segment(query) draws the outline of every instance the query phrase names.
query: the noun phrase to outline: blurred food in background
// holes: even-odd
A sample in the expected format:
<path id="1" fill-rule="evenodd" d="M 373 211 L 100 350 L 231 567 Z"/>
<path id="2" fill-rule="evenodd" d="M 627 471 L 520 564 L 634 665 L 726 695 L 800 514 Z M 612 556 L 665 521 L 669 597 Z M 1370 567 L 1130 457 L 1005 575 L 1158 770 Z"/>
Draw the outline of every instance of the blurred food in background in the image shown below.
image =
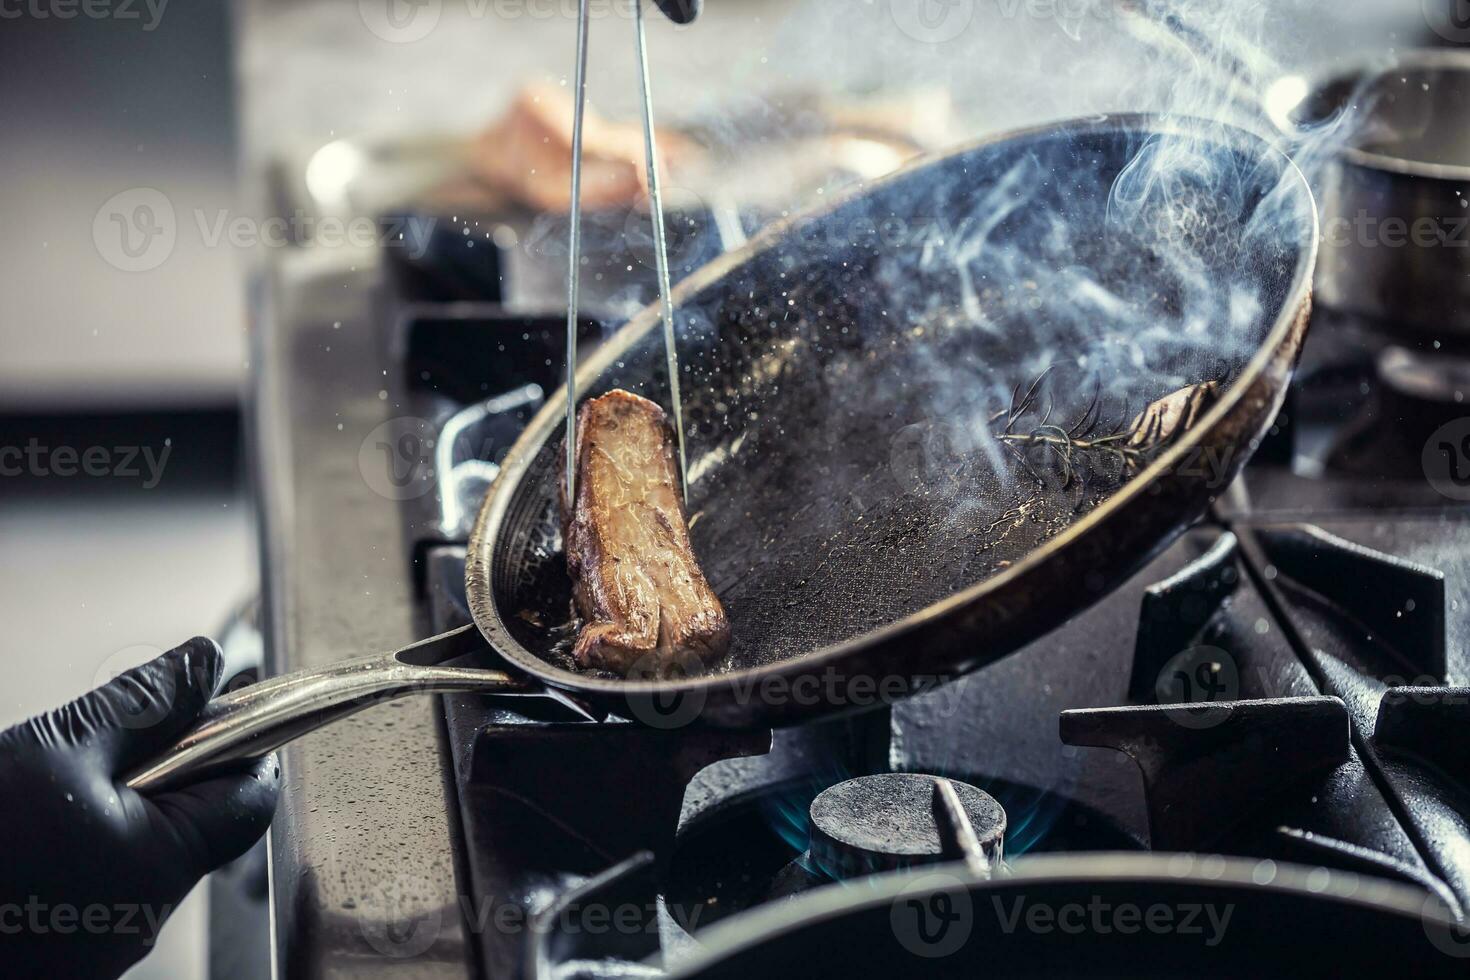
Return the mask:
<path id="1" fill-rule="evenodd" d="M 669 193 L 775 214 L 847 183 L 881 176 L 922 152 L 953 140 L 953 112 L 947 90 L 916 89 L 879 98 L 840 97 L 814 90 L 796 90 L 722 106 L 718 111 L 659 126 L 659 151 Z M 338 216 L 377 215 L 409 209 L 446 213 L 472 211 L 478 214 L 564 213 L 569 209 L 572 101 L 567 88 L 544 81 L 522 85 L 503 113 L 479 132 L 405 135 L 375 140 L 333 140 L 275 171 L 285 205 Z M 587 211 L 643 207 L 645 188 L 642 135 L 636 120 L 604 116 L 590 96 L 584 139 L 583 197 Z"/>
<path id="2" fill-rule="evenodd" d="M 564 212 L 570 208 L 573 101 L 569 90 L 548 83 L 521 88 L 505 115 L 475 140 L 470 160 L 470 173 L 488 188 L 534 210 Z M 636 124 L 611 121 L 600 115 L 589 100 L 583 133 L 582 206 L 591 209 L 631 205 L 647 192 L 642 132 Z M 658 136 L 661 165 L 674 170 L 695 151 L 687 139 L 662 130 Z"/>

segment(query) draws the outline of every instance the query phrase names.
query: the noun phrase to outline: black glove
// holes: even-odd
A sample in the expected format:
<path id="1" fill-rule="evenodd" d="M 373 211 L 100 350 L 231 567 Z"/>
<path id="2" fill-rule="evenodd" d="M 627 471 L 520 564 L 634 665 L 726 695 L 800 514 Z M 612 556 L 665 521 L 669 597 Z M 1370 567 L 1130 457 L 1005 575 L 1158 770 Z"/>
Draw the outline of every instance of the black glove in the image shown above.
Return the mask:
<path id="1" fill-rule="evenodd" d="M 127 775 L 169 747 L 195 721 L 220 681 L 223 657 L 213 640 L 196 638 L 72 702 L 0 733 L 0 973 L 8 977 L 116 977 L 151 950 L 160 925 L 202 876 L 244 853 L 269 825 L 279 790 L 279 763 L 271 756 L 244 769 L 145 797 L 125 786 Z"/>
<path id="2" fill-rule="evenodd" d="M 675 23 L 682 25 L 691 23 L 697 18 L 702 9 L 703 0 L 655 0 L 660 10 Z"/>

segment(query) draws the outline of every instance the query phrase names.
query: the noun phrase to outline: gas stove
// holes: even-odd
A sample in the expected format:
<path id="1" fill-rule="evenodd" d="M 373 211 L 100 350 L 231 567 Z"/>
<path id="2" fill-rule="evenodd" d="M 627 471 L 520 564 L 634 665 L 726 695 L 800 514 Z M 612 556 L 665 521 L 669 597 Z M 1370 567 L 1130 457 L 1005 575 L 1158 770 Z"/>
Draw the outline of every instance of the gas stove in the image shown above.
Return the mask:
<path id="1" fill-rule="evenodd" d="M 1416 972 L 1457 974 L 1470 954 L 1470 937 L 1452 924 L 1470 909 L 1470 764 L 1461 730 L 1470 719 L 1465 605 L 1470 599 L 1470 429 L 1455 380 L 1463 362 L 1444 350 L 1401 347 L 1382 329 L 1318 311 L 1286 410 L 1246 471 L 1202 522 L 1111 594 L 1006 660 L 905 702 L 790 729 L 736 732 L 586 719 L 555 700 L 446 695 L 426 710 L 444 748 L 410 808 L 434 823 L 433 860 L 398 854 L 385 886 L 342 846 L 308 800 L 346 801 L 345 781 L 323 791 L 318 742 L 288 751 L 286 812 L 274 835 L 277 924 L 310 941 L 312 921 L 344 951 L 412 963 L 427 975 L 523 977 L 888 973 L 995 974 L 1322 972 L 1414 965 Z M 363 452 L 424 462 L 374 492 L 390 501 L 402 546 L 372 556 L 403 576 L 405 609 L 423 635 L 465 625 L 464 541 L 479 499 L 520 427 L 558 384 L 565 324 L 512 236 L 478 228 L 416 258 L 389 255 L 371 344 L 357 340 L 357 364 L 377 368 L 391 422 L 362 409 Z M 613 255 L 606 266 L 634 272 L 606 290 L 607 305 L 648 298 L 652 271 Z M 327 826 L 342 881 L 280 884 L 294 868 L 311 877 Z M 590 348 L 618 318 L 594 308 L 581 333 Z M 289 973 L 313 976 L 331 957 L 291 961 Z M 399 794 L 385 764 L 376 797 Z M 351 345 L 338 320 L 320 339 Z M 689 256 L 719 248 L 694 239 Z"/>

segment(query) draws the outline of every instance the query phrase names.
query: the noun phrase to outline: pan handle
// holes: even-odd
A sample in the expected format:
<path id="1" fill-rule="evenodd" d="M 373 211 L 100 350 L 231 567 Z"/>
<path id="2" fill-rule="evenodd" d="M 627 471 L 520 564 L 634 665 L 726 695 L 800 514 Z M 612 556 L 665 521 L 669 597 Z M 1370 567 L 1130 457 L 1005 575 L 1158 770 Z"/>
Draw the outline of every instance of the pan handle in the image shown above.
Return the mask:
<path id="1" fill-rule="evenodd" d="M 215 698 L 206 706 L 197 725 L 164 754 L 126 779 L 128 787 L 145 792 L 194 779 L 235 762 L 265 755 L 304 734 L 376 704 L 413 694 L 456 692 L 531 693 L 537 687 L 502 670 L 441 666 L 445 661 L 489 647 L 476 627 L 470 625 L 430 638 L 394 652 L 340 661 L 322 668 L 273 677 Z"/>

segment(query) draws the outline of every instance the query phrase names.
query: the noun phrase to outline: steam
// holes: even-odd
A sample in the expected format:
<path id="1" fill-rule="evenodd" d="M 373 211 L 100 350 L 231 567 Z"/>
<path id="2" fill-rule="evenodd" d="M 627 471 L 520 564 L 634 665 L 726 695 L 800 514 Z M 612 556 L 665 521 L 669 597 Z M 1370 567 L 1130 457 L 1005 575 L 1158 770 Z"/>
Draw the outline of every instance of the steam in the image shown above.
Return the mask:
<path id="1" fill-rule="evenodd" d="M 993 427 L 1018 390 L 1044 374 L 1052 421 L 1067 424 L 1100 398 L 1102 425 L 1124 424 L 1148 403 L 1191 384 L 1233 381 L 1288 301 L 1294 264 L 1310 244 L 1311 223 L 1294 163 L 1312 182 L 1353 134 L 1355 118 L 1340 111 L 1288 132 L 1278 130 L 1265 109 L 1267 93 L 1301 66 L 1310 31 L 1302 30 L 1302 0 L 1055 0 L 978 0 L 973 4 L 935 4 L 925 0 L 887 0 L 867 5 L 785 4 L 756 65 L 737 55 L 732 72 L 765 73 L 769 53 L 780 53 L 779 89 L 745 93 L 739 113 L 699 106 L 707 135 L 729 147 L 781 141 L 804 110 L 788 94 L 806 81 L 819 90 L 948 89 L 958 114 L 938 150 L 973 134 L 1098 113 L 1147 112 L 1154 118 L 1129 141 L 1121 168 L 1115 148 L 1088 147 L 1086 134 L 1069 136 L 1075 145 L 986 154 L 983 174 L 951 167 L 928 189 L 880 214 L 857 207 L 839 221 L 813 221 L 830 240 L 801 242 L 802 256 L 837 267 L 843 249 L 873 247 L 860 296 L 784 293 L 786 312 L 805 316 L 796 343 L 824 344 L 824 331 L 847 332 L 844 323 L 882 316 L 924 340 L 894 353 L 863 377 L 832 378 L 824 405 L 826 442 L 835 449 L 882 429 L 864 400 L 889 410 L 894 474 L 902 491 L 941 497 L 956 520 L 967 520 L 997 483 L 1011 484 L 1021 472 Z M 680 312 L 683 337 L 694 348 L 721 329 L 695 303 Z M 956 32 L 909 13 L 952 14 L 973 8 L 973 21 Z M 781 347 L 765 357 L 752 377 L 778 379 L 791 351 Z"/>
<path id="2" fill-rule="evenodd" d="M 1085 495 L 1027 472 L 1027 451 L 1063 453 L 1023 438 L 1049 426 L 1069 452 L 1074 428 L 1094 449 L 1149 405 L 1185 387 L 1234 381 L 1289 304 L 1311 242 L 1309 202 L 1287 152 L 1313 169 L 1351 130 L 1343 116 L 1301 133 L 1272 134 L 1262 112 L 1241 98 L 1235 66 L 1269 76 L 1267 55 L 1145 48 L 1116 21 L 1088 19 L 1076 27 L 1082 48 L 1129 51 L 1137 101 L 1113 91 L 1110 109 L 1156 113 L 1142 124 L 1097 117 L 950 154 L 797 223 L 679 309 L 685 418 L 693 435 L 691 498 L 711 502 L 695 530 L 707 574 L 737 624 L 736 655 L 761 664 L 842 640 L 914 613 L 1021 560 L 1111 493 L 1136 467 L 1103 473 Z M 666 398 L 656 335 L 649 334 L 602 379 Z M 1228 31 L 1210 19 L 1192 31 L 1215 40 L 1267 37 L 1265 4 L 1203 14 L 1236 19 Z M 1038 377 L 1046 383 L 1019 436 L 996 423 Z"/>
<path id="3" fill-rule="evenodd" d="M 686 308 L 682 325 L 741 346 L 740 389 L 705 409 L 717 436 L 728 413 L 737 413 L 742 446 L 698 481 L 709 499 L 739 504 L 712 507 L 698 528 L 711 580 L 739 621 L 737 639 L 774 661 L 890 623 L 1009 565 L 1074 520 L 1075 512 L 1054 494 L 1039 506 L 993 426 L 1018 389 L 1044 374 L 1056 423 L 1066 425 L 1097 397 L 1110 424 L 1185 385 L 1229 380 L 1255 352 L 1284 303 L 1312 225 L 1288 154 L 1311 178 L 1351 134 L 1351 118 L 1336 115 L 1300 133 L 1274 133 L 1255 102 L 1285 62 L 1269 52 L 1271 6 L 1264 3 L 1179 4 L 1173 27 L 1142 41 L 1118 19 L 1116 0 L 1096 0 L 1047 36 L 1054 25 L 1033 21 L 1011 26 L 1038 34 L 969 61 L 898 37 L 862 66 L 833 66 L 808 44 L 815 70 L 878 79 L 969 70 L 1012 83 L 968 87 L 992 130 L 1096 111 L 1153 111 L 1157 121 L 1128 138 L 1119 161 L 1117 128 L 1023 139 L 937 164 L 921 181 L 890 186 L 827 217 L 793 229 L 776 256 L 711 303 L 717 315 Z M 786 26 L 803 37 L 854 39 L 852 4 L 832 4 L 824 15 L 805 7 Z M 1073 102 L 1040 99 L 1013 76 L 1044 68 L 1077 83 Z M 1085 70 L 1102 59 L 1125 66 L 1094 89 Z M 1174 28 L 1217 45 L 1192 51 L 1172 40 Z M 700 393 L 700 358 L 691 357 L 691 392 Z M 803 344 L 825 356 L 795 356 Z M 1262 137 L 1282 151 L 1262 153 Z"/>
<path id="4" fill-rule="evenodd" d="M 1011 475 L 990 423 L 1028 376 L 1055 370 L 1047 397 L 1058 405 L 1058 418 L 1079 412 L 1095 391 L 1116 417 L 1185 385 L 1231 378 L 1255 351 L 1287 297 L 1280 273 L 1309 243 L 1310 224 L 1291 159 L 1312 182 L 1353 134 L 1355 117 L 1341 110 L 1285 133 L 1275 128 L 1264 109 L 1265 92 L 1289 71 L 1269 50 L 1273 8 L 1266 3 L 1138 2 L 1091 0 L 1066 5 L 1057 22 L 1071 39 L 1096 44 L 1100 36 L 1114 48 L 1147 47 L 1113 109 L 1149 109 L 1157 116 L 1157 134 L 1141 137 L 1124 167 L 1106 187 L 1058 187 L 1068 176 L 1040 154 L 1023 155 L 987 184 L 988 189 L 940 239 L 923 242 L 920 269 L 933 273 L 951 269 L 958 295 L 917 295 L 905 285 L 904 259 L 879 264 L 878 278 L 893 308 L 910 310 L 915 326 L 943 333 L 1027 334 L 1036 353 L 1014 373 L 990 371 L 954 356 L 952 347 L 940 342 L 922 347 L 920 375 L 932 381 L 924 409 L 944 422 L 931 452 L 979 454 L 1002 476 Z M 1103 228 L 1085 208 L 1089 194 L 1106 193 Z M 955 488 L 952 502 L 961 510 L 973 488 Z M 1104 180 L 1077 160 L 1080 180 Z M 1263 155 L 1253 137 L 1264 140 L 1280 152 Z"/>

